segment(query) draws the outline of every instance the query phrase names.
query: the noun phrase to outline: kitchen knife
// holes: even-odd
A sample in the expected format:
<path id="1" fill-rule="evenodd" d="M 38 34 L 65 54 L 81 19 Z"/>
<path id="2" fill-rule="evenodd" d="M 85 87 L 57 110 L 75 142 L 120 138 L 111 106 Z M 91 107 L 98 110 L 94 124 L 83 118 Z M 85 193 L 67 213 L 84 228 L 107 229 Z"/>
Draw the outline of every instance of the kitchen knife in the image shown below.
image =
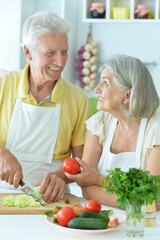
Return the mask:
<path id="1" fill-rule="evenodd" d="M 19 183 L 21 187 L 21 190 L 27 195 L 28 195 L 32 197 L 43 206 L 47 205 L 47 204 L 40 196 L 40 195 L 31 188 L 30 187 L 25 185 L 25 184 L 21 179 Z"/>

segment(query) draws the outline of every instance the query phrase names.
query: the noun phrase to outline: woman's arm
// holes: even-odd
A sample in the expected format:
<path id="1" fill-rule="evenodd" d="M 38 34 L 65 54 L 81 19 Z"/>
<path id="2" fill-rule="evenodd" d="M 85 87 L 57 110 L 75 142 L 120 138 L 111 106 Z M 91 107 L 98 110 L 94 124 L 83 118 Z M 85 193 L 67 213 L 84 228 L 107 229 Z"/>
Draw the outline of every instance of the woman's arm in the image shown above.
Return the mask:
<path id="1" fill-rule="evenodd" d="M 152 175 L 160 175 L 160 146 L 158 145 L 157 145 L 150 151 L 148 161 L 147 171 L 148 169 Z M 160 210 L 160 202 L 156 201 L 156 206 L 157 210 Z"/>
<path id="2" fill-rule="evenodd" d="M 160 175 L 160 146 L 156 145 L 157 146 L 154 146 L 153 150 L 152 148 L 149 154 L 148 161 L 147 170 L 149 170 L 150 171 L 152 175 Z"/>
<path id="3" fill-rule="evenodd" d="M 97 168 L 101 154 L 102 154 L 102 147 L 99 143 L 99 137 L 92 134 L 90 131 L 86 130 L 86 134 L 84 146 L 82 157 L 82 160 L 88 165 L 93 168 L 97 169 Z"/>
<path id="4" fill-rule="evenodd" d="M 96 136 L 91 134 L 89 131 L 86 131 L 86 136 L 85 141 L 82 158 L 83 160 L 79 161 L 79 162 L 81 166 L 80 172 L 78 174 L 72 175 L 66 174 L 67 177 L 71 180 L 72 180 L 76 181 L 78 185 L 82 187 L 83 186 L 96 185 L 100 185 L 100 181 L 101 175 L 97 172 L 97 168 L 100 156 L 101 156 L 102 148 L 100 144 L 99 143 L 99 137 Z"/>
<path id="5" fill-rule="evenodd" d="M 116 203 L 116 199 L 115 195 L 111 195 L 106 192 L 103 192 L 102 189 L 101 184 L 101 180 L 105 180 L 105 176 L 101 175 L 97 170 L 97 168 L 101 154 L 102 154 L 102 147 L 99 143 L 99 137 L 92 135 L 87 129 L 82 159 L 84 159 L 79 161 L 79 162 L 81 166 L 81 170 L 79 174 L 71 175 L 66 173 L 66 176 L 71 180 L 75 180 L 80 187 L 81 185 L 83 197 L 87 199 L 95 199 L 101 203 L 102 204 L 109 205 L 107 206 L 117 207 Z"/>
<path id="6" fill-rule="evenodd" d="M 83 197 L 87 199 L 95 199 L 101 203 L 102 204 L 113 207 L 117 208 L 117 204 L 116 204 L 117 202 L 115 194 L 110 195 L 110 193 L 109 195 L 106 191 L 104 192 L 102 191 L 102 187 L 98 186 L 90 186 L 86 187 L 83 187 L 82 190 Z"/>

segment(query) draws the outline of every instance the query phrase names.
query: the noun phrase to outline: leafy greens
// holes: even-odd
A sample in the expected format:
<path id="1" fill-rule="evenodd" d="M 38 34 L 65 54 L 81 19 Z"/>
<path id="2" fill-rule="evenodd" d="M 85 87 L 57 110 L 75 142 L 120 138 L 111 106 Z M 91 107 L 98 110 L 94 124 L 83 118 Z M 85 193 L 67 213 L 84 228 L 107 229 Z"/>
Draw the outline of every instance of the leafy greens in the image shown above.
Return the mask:
<path id="1" fill-rule="evenodd" d="M 116 169 L 107 170 L 108 175 L 107 175 L 105 180 L 101 181 L 101 185 L 103 189 L 103 191 L 106 191 L 106 186 L 107 188 L 107 192 L 111 194 L 116 194 L 118 207 L 126 209 L 127 205 L 130 204 L 144 204 L 146 200 L 146 204 L 152 204 L 154 200 L 159 200 L 160 202 L 160 174 L 159 176 L 155 176 L 151 175 L 149 171 L 143 171 L 139 169 L 134 168 L 130 168 L 128 172 L 123 171 L 119 168 L 114 168 Z"/>

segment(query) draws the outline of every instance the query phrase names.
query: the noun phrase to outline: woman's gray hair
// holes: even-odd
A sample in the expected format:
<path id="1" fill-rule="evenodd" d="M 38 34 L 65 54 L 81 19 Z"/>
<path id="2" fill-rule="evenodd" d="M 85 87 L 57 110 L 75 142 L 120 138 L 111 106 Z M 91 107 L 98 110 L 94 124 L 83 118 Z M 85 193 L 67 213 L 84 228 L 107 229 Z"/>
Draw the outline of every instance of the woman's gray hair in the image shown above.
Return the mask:
<path id="1" fill-rule="evenodd" d="M 149 71 L 142 61 L 134 57 L 125 55 L 116 55 L 110 58 L 109 58 L 105 65 L 105 67 L 109 68 L 114 80 L 122 90 L 123 91 L 125 91 L 131 89 L 130 100 L 129 104 L 127 105 L 122 105 L 122 108 L 124 108 L 126 112 L 129 117 L 137 119 L 142 118 L 149 118 L 155 111 L 159 105 L 159 97 L 154 85 L 154 83 L 151 75 Z"/>
<path id="2" fill-rule="evenodd" d="M 32 49 L 36 46 L 41 35 L 48 33 L 53 33 L 66 34 L 68 37 L 68 34 L 70 30 L 70 25 L 63 19 L 57 15 L 53 13 L 44 11 L 40 12 L 38 12 L 30 16 L 25 22 L 23 26 L 22 33 L 22 42 L 23 46 L 25 45 L 30 49 Z"/>

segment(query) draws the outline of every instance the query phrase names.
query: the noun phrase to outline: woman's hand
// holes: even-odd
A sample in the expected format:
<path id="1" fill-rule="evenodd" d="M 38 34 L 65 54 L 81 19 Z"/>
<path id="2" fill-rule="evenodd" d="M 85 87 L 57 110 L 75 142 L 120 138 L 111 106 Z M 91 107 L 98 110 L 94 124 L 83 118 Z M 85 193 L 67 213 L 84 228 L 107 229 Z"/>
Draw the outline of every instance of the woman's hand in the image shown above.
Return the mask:
<path id="1" fill-rule="evenodd" d="M 101 184 L 101 180 L 105 178 L 104 176 L 100 175 L 96 169 L 92 168 L 86 164 L 83 160 L 79 160 L 77 157 L 76 159 L 79 163 L 81 167 L 80 168 L 80 172 L 76 174 L 72 175 L 65 172 L 65 176 L 66 175 L 68 179 L 75 181 L 79 186 L 83 187 L 87 186 L 94 185 L 100 186 Z"/>
<path id="2" fill-rule="evenodd" d="M 11 185 L 14 185 L 15 188 L 18 188 L 20 179 L 22 180 L 23 179 L 22 168 L 16 157 L 11 153 L 8 149 L 0 147 L 0 179 L 7 182 Z"/>

